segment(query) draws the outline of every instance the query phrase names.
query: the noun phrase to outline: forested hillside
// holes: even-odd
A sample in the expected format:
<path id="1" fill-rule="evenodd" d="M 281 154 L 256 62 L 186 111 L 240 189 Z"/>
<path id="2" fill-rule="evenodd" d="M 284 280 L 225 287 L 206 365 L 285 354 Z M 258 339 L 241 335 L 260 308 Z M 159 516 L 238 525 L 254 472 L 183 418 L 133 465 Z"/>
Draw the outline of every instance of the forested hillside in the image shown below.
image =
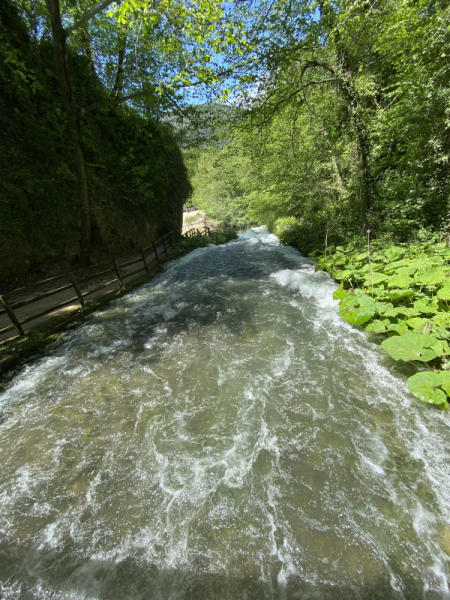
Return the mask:
<path id="1" fill-rule="evenodd" d="M 302 247 L 363 234 L 369 228 L 374 235 L 387 235 L 405 242 L 421 228 L 441 231 L 447 227 L 449 208 L 450 94 L 450 66 L 448 52 L 450 37 L 450 12 L 447 4 L 430 0 L 380 0 L 374 3 L 321 0 L 313 5 L 305 2 L 276 2 L 251 5 L 252 28 L 247 32 L 249 43 L 259 59 L 241 69 L 237 85 L 227 100 L 240 109 L 241 119 L 234 129 L 232 141 L 221 149 L 216 146 L 187 153 L 194 189 L 193 202 L 224 223 L 237 226 L 250 222 L 267 223 L 287 241 Z"/>
<path id="2" fill-rule="evenodd" d="M 80 208 L 76 166 L 55 66 L 55 57 L 51 42 L 45 38 L 32 40 L 26 26 L 13 4 L 3 1 L 0 5 L 0 129 L 0 281 L 8 281 L 38 267 L 61 261 L 76 263 L 80 256 Z M 189 193 L 190 188 L 181 154 L 173 135 L 155 119 L 130 108 L 111 106 L 88 112 L 81 124 L 86 156 L 92 214 L 92 259 L 118 253 L 147 244 L 160 233 L 172 228 L 181 229 L 182 206 Z M 85 55 L 69 49 L 68 61 L 75 97 L 83 106 L 107 99 L 106 89 Z"/>

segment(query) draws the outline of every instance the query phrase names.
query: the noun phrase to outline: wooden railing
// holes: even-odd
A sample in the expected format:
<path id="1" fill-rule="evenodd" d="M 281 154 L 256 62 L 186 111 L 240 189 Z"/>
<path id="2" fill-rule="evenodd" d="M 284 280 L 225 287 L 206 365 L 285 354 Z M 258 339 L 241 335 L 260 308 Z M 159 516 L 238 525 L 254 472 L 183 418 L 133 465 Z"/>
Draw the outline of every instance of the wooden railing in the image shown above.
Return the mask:
<path id="1" fill-rule="evenodd" d="M 206 227 L 203 227 L 201 232 L 198 228 L 192 228 L 183 233 L 183 237 L 188 238 L 197 236 L 198 237 L 209 237 L 211 233 L 211 231 L 209 227 L 205 226 Z"/>
<path id="2" fill-rule="evenodd" d="M 167 245 L 174 248 L 174 238 L 179 240 L 195 236 L 209 236 L 211 231 L 206 226 L 202 232 L 194 228 L 182 235 L 174 230 L 146 247 L 119 258 L 101 262 L 97 264 L 43 280 L 11 291 L 6 294 L 0 295 L 0 315 L 8 315 L 11 325 L 0 329 L 0 335 L 15 329 L 20 337 L 24 335 L 23 326 L 28 323 L 71 304 L 78 303 L 84 308 L 85 299 L 89 296 L 113 285 L 114 288 L 106 292 L 102 296 L 110 293 L 123 286 L 126 279 L 128 284 L 134 281 L 130 277 L 146 274 L 150 276 L 152 267 L 161 263 L 161 246 L 165 255 L 168 256 Z M 48 298 L 68 291 L 72 290 L 73 296 L 41 311 L 24 317 L 19 315 L 20 309 Z M 40 288 L 49 286 L 52 288 L 34 296 L 32 294 Z M 14 297 L 22 296 L 30 291 L 32 297 L 14 301 Z M 128 268 L 139 263 L 143 264 L 130 272 Z M 57 283 L 58 287 L 53 288 Z"/>

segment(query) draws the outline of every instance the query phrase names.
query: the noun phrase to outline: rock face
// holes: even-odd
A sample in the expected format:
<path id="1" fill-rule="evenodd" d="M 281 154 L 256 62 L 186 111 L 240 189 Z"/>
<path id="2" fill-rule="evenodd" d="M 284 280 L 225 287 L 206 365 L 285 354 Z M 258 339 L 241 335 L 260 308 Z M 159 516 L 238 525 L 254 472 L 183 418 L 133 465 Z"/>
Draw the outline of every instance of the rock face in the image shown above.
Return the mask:
<path id="1" fill-rule="evenodd" d="M 0 282 L 10 282 L 38 269 L 51 270 L 55 263 L 76 264 L 80 249 L 80 213 L 75 163 L 55 70 L 53 50 L 49 42 L 31 43 L 26 28 L 11 3 L 3 1 L 0 5 L 0 60 L 5 66 L 0 83 L 0 270 Z M 93 260 L 119 255 L 149 243 L 170 229 L 182 230 L 182 207 L 191 190 L 181 152 L 169 128 L 153 119 L 146 118 L 126 107 L 112 107 L 88 113 L 82 123 L 92 207 L 92 234 Z M 77 103 L 83 107 L 108 96 L 85 56 L 73 54 L 69 56 L 69 67 Z M 18 56 L 18 62 L 7 61 L 7 56 Z"/>

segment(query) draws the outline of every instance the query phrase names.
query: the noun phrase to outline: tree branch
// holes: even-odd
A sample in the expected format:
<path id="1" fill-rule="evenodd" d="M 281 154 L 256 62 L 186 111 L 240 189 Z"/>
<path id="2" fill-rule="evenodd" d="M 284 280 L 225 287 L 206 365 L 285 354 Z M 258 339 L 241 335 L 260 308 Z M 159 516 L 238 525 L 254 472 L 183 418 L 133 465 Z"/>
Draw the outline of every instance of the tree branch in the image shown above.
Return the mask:
<path id="1" fill-rule="evenodd" d="M 140 97 L 144 97 L 153 93 L 154 93 L 154 89 L 143 91 L 120 98 L 116 98 L 104 101 L 96 102 L 86 107 L 81 109 L 82 115 L 95 109 L 119 105 L 129 100 L 132 100 Z"/>
<path id="2" fill-rule="evenodd" d="M 328 78 L 323 80 L 317 81 L 312 81 L 307 83 L 296 89 L 290 94 L 277 102 L 267 118 L 266 118 L 260 123 L 259 127 L 262 127 L 270 121 L 280 106 L 294 97 L 298 94 L 302 93 L 304 94 L 307 87 L 311 85 L 319 85 L 327 83 L 334 81 L 338 81 L 338 78 Z M 305 97 L 306 104 L 307 102 Z"/>
<path id="3" fill-rule="evenodd" d="M 78 21 L 71 26 L 64 30 L 67 37 L 86 23 L 104 9 L 117 0 L 104 0 L 101 4 L 89 12 Z"/>

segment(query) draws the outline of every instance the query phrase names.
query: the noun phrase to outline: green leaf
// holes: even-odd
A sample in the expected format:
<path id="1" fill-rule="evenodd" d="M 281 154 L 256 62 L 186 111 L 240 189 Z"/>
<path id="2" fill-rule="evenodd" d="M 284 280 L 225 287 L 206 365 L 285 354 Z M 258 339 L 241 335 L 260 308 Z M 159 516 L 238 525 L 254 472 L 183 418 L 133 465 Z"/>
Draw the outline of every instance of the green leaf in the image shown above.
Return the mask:
<path id="1" fill-rule="evenodd" d="M 390 309 L 393 307 L 392 303 L 379 302 L 375 301 L 375 307 L 376 313 L 380 314 L 380 315 L 384 314 Z"/>
<path id="2" fill-rule="evenodd" d="M 450 396 L 450 372 L 446 371 L 442 371 L 440 372 L 441 382 L 441 386 L 444 391 Z"/>
<path id="3" fill-rule="evenodd" d="M 435 325 L 432 330 L 433 334 L 436 338 L 441 339 L 450 340 L 450 333 L 447 329 Z"/>
<path id="4" fill-rule="evenodd" d="M 417 272 L 417 268 L 413 266 L 405 266 L 396 269 L 395 272 L 398 275 L 413 275 Z"/>
<path id="5" fill-rule="evenodd" d="M 427 313 L 432 312 L 432 308 L 431 311 L 429 306 L 428 299 L 428 298 L 424 297 L 426 298 L 421 298 L 418 300 L 414 302 L 414 308 L 416 312 L 421 313 Z"/>
<path id="6" fill-rule="evenodd" d="M 336 300 L 340 300 L 346 297 L 349 293 L 349 292 L 345 290 L 342 283 L 341 283 L 338 288 L 333 294 L 333 299 Z"/>
<path id="7" fill-rule="evenodd" d="M 383 252 L 383 253 L 388 261 L 390 262 L 399 260 L 405 253 L 405 249 L 398 247 L 392 246 Z"/>
<path id="8" fill-rule="evenodd" d="M 365 275 L 365 284 L 371 286 L 372 284 L 375 285 L 385 281 L 388 277 L 387 275 L 379 272 L 374 272 L 373 274 L 373 278 L 372 280 L 372 275 L 370 273 Z"/>
<path id="9" fill-rule="evenodd" d="M 390 272 L 395 270 L 408 264 L 407 261 L 403 260 L 398 260 L 400 261 L 393 262 L 385 266 L 385 270 L 386 272 Z"/>
<path id="10" fill-rule="evenodd" d="M 387 331 L 387 327 L 390 323 L 389 319 L 384 319 L 386 320 L 376 320 L 369 324 L 365 329 L 366 331 L 376 333 L 384 333 Z"/>
<path id="11" fill-rule="evenodd" d="M 416 314 L 415 310 L 414 309 L 402 306 L 397 306 L 399 307 L 395 307 L 388 309 L 390 310 L 386 310 L 385 315 L 389 317 L 396 317 L 400 314 L 410 318 Z"/>
<path id="12" fill-rule="evenodd" d="M 440 326 L 445 327 L 450 326 L 450 313 L 441 312 L 437 312 L 432 318 L 434 324 Z"/>
<path id="13" fill-rule="evenodd" d="M 413 333 L 406 333 L 403 335 L 391 337 L 384 341 L 380 346 L 396 360 L 410 361 L 415 360 L 426 362 L 439 356 L 429 345 L 433 340 L 433 336 Z"/>
<path id="14" fill-rule="evenodd" d="M 339 280 L 348 280 L 353 274 L 353 272 L 348 270 L 338 270 L 334 272 L 334 277 Z"/>
<path id="15" fill-rule="evenodd" d="M 439 405 L 446 403 L 447 398 L 445 393 L 439 388 L 442 385 L 443 381 L 441 373 L 428 371 L 429 372 L 421 372 L 417 373 L 408 379 L 406 384 L 409 390 L 417 397 L 424 402 Z"/>
<path id="16" fill-rule="evenodd" d="M 440 356 L 448 356 L 450 353 L 450 349 L 447 342 L 445 340 L 441 340 L 437 339 L 433 336 L 434 340 L 430 347 Z"/>
<path id="17" fill-rule="evenodd" d="M 371 319 L 375 313 L 375 303 L 372 298 L 364 294 L 360 294 L 356 296 L 352 294 L 340 301 L 339 311 L 342 317 L 349 322 L 355 325 L 362 325 Z"/>
<path id="18" fill-rule="evenodd" d="M 393 331 L 399 333 L 397 334 L 401 335 L 405 334 L 408 330 L 408 328 L 405 322 L 400 322 L 398 323 L 393 323 L 388 325 L 387 328 L 389 331 Z"/>
<path id="19" fill-rule="evenodd" d="M 437 292 L 437 297 L 442 300 L 450 300 L 450 284 L 446 282 L 444 286 Z"/>
<path id="20" fill-rule="evenodd" d="M 413 285 L 414 285 L 414 280 L 409 276 L 405 274 L 399 274 L 391 277 L 388 282 L 388 287 L 398 288 L 402 289 L 406 289 Z"/>
<path id="21" fill-rule="evenodd" d="M 416 282 L 422 285 L 437 285 L 443 282 L 446 278 L 445 274 L 442 270 L 436 269 L 432 269 L 428 268 L 424 270 L 417 272 L 414 278 Z"/>
<path id="22" fill-rule="evenodd" d="M 413 329 L 418 329 L 423 330 L 425 324 L 430 322 L 429 319 L 416 317 L 417 318 L 411 318 L 406 321 L 407 325 Z"/>
<path id="23" fill-rule="evenodd" d="M 407 290 L 395 289 L 387 292 L 388 297 L 393 300 L 398 300 L 398 299 L 410 297 L 415 295 L 415 292 L 412 290 Z"/>

